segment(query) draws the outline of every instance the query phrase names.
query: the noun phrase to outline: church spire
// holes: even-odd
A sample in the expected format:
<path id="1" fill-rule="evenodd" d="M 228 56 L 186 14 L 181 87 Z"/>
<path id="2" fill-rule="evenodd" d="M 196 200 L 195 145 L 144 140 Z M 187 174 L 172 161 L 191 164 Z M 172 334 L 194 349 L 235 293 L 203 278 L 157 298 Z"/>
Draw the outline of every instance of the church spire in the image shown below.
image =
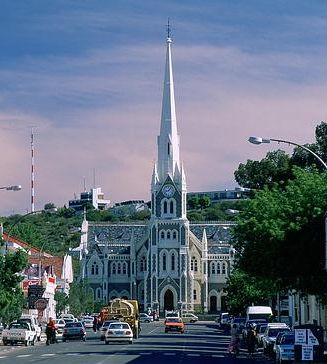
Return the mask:
<path id="1" fill-rule="evenodd" d="M 179 136 L 177 131 L 177 127 L 175 105 L 174 88 L 172 64 L 171 46 L 172 42 L 170 25 L 168 19 L 167 34 L 167 38 L 166 42 L 167 46 L 165 72 L 163 93 L 162 108 L 160 134 L 158 137 L 158 175 L 160 182 L 164 182 L 169 174 L 172 179 L 176 179 L 176 173 L 180 173 L 181 168 L 180 164 L 179 143 Z"/>

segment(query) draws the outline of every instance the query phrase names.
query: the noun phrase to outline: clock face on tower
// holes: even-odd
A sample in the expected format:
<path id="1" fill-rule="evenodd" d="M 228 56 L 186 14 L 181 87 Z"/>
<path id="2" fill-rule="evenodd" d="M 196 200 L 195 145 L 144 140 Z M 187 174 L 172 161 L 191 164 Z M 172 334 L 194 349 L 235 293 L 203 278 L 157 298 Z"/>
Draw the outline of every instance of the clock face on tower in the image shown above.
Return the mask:
<path id="1" fill-rule="evenodd" d="M 162 191 L 165 197 L 170 197 L 174 195 L 175 191 L 175 187 L 171 184 L 169 184 L 165 185 L 162 189 Z"/>

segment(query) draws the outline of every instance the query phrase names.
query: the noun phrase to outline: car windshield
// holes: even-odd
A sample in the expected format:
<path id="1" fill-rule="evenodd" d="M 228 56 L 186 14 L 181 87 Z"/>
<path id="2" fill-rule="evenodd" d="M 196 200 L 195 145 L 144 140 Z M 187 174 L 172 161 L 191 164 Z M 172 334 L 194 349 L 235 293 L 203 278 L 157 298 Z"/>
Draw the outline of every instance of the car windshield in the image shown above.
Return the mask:
<path id="1" fill-rule="evenodd" d="M 20 323 L 14 323 L 10 324 L 9 329 L 24 329 L 28 330 L 29 329 L 29 325 L 28 324 L 23 322 L 18 322 Z"/>
<path id="2" fill-rule="evenodd" d="M 294 335 L 284 335 L 281 340 L 281 344 L 286 345 L 290 345 L 294 344 Z"/>
<path id="3" fill-rule="evenodd" d="M 277 333 L 289 331 L 289 329 L 285 328 L 272 328 L 274 329 L 269 329 L 268 336 L 273 337 L 275 337 L 279 334 Z"/>
<path id="4" fill-rule="evenodd" d="M 66 323 L 65 327 L 67 328 L 74 327 L 83 327 L 82 323 L 78 322 L 68 322 L 70 323 Z"/>
<path id="5" fill-rule="evenodd" d="M 112 323 L 111 325 L 110 323 L 109 329 L 129 329 L 129 325 L 125 323 Z"/>
<path id="6" fill-rule="evenodd" d="M 116 321 L 106 321 L 103 323 L 103 327 L 107 327 L 112 323 Z"/>
<path id="7" fill-rule="evenodd" d="M 267 325 L 261 325 L 259 328 L 259 333 L 264 333 L 265 329 L 266 331 Z"/>
<path id="8" fill-rule="evenodd" d="M 166 322 L 171 322 L 175 323 L 182 322 L 182 320 L 178 318 L 168 318 L 167 317 Z"/>

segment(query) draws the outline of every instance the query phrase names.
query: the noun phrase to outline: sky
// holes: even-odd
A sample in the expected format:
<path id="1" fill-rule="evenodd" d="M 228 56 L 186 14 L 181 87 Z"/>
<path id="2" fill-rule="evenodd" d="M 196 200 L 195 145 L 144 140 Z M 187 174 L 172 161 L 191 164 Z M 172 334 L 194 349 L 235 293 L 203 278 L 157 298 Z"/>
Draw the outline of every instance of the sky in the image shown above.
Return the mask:
<path id="1" fill-rule="evenodd" d="M 288 140 L 301 144 L 314 142 L 315 127 L 326 118 L 327 104 L 327 2 L 323 0 L 164 0 L 51 0 L 0 0 L 0 187 L 21 184 L 23 189 L 17 192 L 0 190 L 0 216 L 30 212 L 31 157 L 30 148 L 30 133 L 33 126 L 35 151 L 35 210 L 41 210 L 48 201 L 61 208 L 85 189 L 100 186 L 105 195 L 112 203 L 132 199 L 149 199 L 152 168 L 157 155 L 156 139 L 159 132 L 166 46 L 166 24 L 169 17 L 173 42 L 172 49 L 178 131 L 181 139 L 181 155 L 185 169 L 188 191 L 235 189 L 234 171 L 249 159 L 260 160 L 270 151 L 281 148 L 291 153 L 292 147 L 275 144 L 256 146 L 246 141 L 251 135 Z"/>

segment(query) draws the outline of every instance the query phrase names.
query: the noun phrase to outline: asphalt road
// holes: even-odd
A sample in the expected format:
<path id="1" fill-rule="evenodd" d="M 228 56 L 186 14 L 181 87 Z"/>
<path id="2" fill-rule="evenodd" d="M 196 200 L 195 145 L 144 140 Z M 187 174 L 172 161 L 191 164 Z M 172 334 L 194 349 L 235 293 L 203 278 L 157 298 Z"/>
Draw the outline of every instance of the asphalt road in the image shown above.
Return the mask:
<path id="1" fill-rule="evenodd" d="M 42 341 L 33 347 L 16 346 L 10 347 L 0 346 L 0 364 L 40 363 L 55 364 L 79 364 L 83 363 L 102 364 L 166 364 L 170 362 L 174 364 L 195 364 L 232 363 L 236 362 L 249 363 L 263 363 L 267 364 L 272 362 L 265 358 L 261 352 L 255 354 L 254 359 L 249 359 L 244 349 L 236 359 L 231 357 L 226 353 L 230 337 L 219 330 L 214 322 L 198 322 L 194 324 L 188 324 L 184 334 L 174 333 L 164 333 L 163 322 L 156 322 L 147 324 L 143 323 L 140 338 L 134 341 L 133 345 L 125 344 L 112 344 L 106 345 L 101 341 L 98 334 L 88 331 L 87 342 L 77 341 L 61 342 L 47 346 Z"/>

